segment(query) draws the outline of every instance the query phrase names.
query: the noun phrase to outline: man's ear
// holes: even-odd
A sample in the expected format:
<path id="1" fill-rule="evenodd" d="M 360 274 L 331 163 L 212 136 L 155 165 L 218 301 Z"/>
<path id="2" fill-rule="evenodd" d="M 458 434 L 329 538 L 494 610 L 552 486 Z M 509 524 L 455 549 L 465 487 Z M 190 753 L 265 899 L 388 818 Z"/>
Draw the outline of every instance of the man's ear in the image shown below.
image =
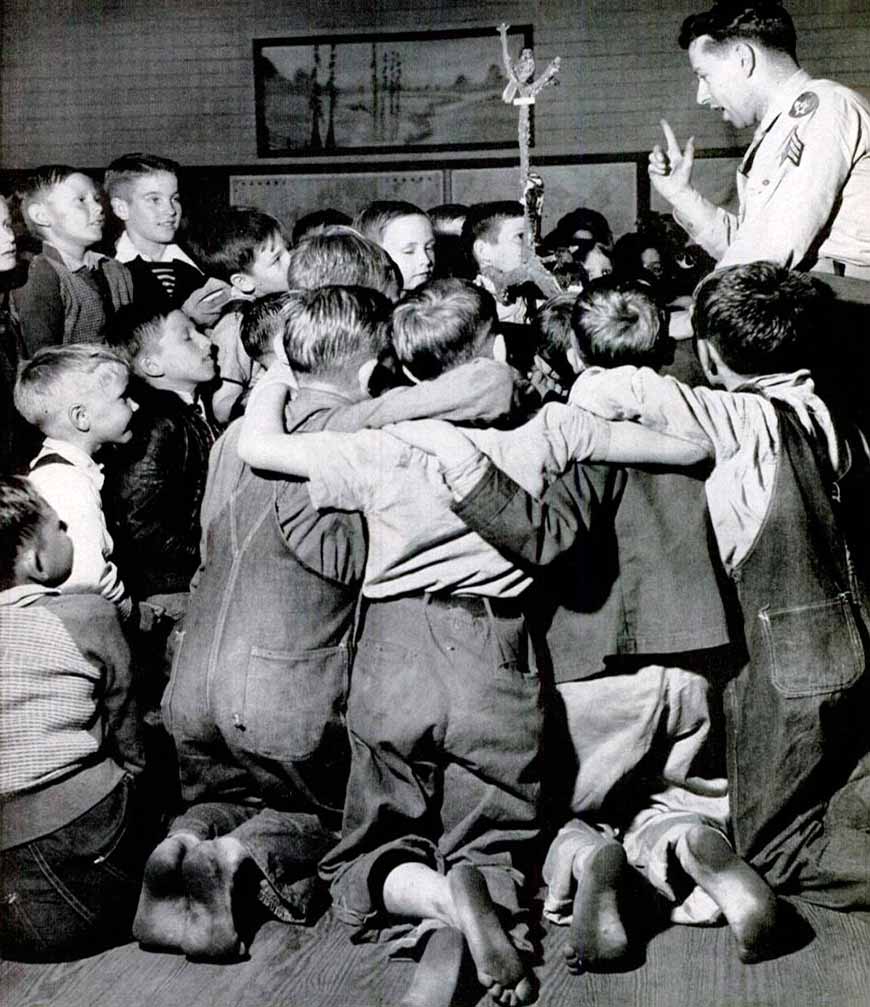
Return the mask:
<path id="1" fill-rule="evenodd" d="M 89 411 L 87 405 L 83 403 L 75 403 L 69 407 L 67 415 L 70 422 L 76 430 L 83 433 L 87 433 L 90 429 L 90 422 Z"/>
<path id="2" fill-rule="evenodd" d="M 743 41 L 739 41 L 734 44 L 734 53 L 745 76 L 748 77 L 755 71 L 757 58 L 754 48 L 749 44 Z"/>
<path id="3" fill-rule="evenodd" d="M 35 223 L 39 226 L 44 228 L 50 226 L 50 222 L 49 215 L 43 203 L 39 202 L 33 202 L 27 208 L 27 216 Z"/>
<path id="4" fill-rule="evenodd" d="M 251 277 L 242 272 L 235 272 L 230 277 L 230 281 L 231 285 L 245 295 L 252 295 L 255 290 L 255 284 Z"/>
<path id="5" fill-rule="evenodd" d="M 129 218 L 129 205 L 126 199 L 115 197 L 110 200 L 111 208 L 116 217 L 122 221 L 126 222 Z"/>

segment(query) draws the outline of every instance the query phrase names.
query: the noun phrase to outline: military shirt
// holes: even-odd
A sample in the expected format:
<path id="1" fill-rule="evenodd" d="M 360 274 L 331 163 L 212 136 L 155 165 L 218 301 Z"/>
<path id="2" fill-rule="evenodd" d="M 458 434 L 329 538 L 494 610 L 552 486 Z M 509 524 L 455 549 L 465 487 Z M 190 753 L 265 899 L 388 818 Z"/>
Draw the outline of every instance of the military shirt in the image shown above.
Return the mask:
<path id="1" fill-rule="evenodd" d="M 856 92 L 830 80 L 815 79 L 800 69 L 780 88 L 759 126 L 737 172 L 738 214 L 718 208 L 695 191 L 675 215 L 696 242 L 717 259 L 718 267 L 767 259 L 790 268 L 812 269 L 821 258 L 840 262 L 862 274 L 870 265 L 870 102 Z"/>

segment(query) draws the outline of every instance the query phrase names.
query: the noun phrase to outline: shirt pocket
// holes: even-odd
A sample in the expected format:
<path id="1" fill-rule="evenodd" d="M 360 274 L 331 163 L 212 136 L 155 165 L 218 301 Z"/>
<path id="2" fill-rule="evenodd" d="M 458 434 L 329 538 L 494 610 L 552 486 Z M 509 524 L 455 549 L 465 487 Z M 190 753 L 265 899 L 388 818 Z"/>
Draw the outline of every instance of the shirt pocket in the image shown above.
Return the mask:
<path id="1" fill-rule="evenodd" d="M 825 601 L 783 609 L 762 608 L 759 614 L 771 669 L 773 685 L 784 697 L 795 698 L 816 696 L 839 692 L 853 685 L 862 675 L 865 665 L 864 651 L 853 611 L 851 593 L 844 593 Z"/>
<path id="2" fill-rule="evenodd" d="M 244 748 L 262 755 L 280 760 L 299 761 L 314 755 L 341 720 L 346 698 L 349 668 L 348 650 L 344 647 L 322 648 L 300 653 L 252 647 L 247 668 L 242 719 Z"/>

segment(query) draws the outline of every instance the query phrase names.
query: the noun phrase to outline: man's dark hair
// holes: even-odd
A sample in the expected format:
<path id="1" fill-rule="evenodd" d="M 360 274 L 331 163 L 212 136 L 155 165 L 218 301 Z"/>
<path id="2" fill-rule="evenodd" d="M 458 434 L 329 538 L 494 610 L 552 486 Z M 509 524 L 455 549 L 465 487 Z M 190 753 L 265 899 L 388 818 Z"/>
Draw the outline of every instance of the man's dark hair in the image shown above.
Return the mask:
<path id="1" fill-rule="evenodd" d="M 704 279 L 695 292 L 693 323 L 696 338 L 708 340 L 716 348 L 726 365 L 742 376 L 788 372 L 808 365 L 812 341 L 819 338 L 833 294 L 821 280 L 768 262 L 755 262 L 730 267 L 713 273 Z"/>
<path id="2" fill-rule="evenodd" d="M 753 41 L 769 49 L 784 53 L 796 60 L 796 31 L 791 17 L 779 0 L 756 0 L 752 3 L 745 0 L 720 0 L 708 11 L 691 15 L 684 20 L 679 37 L 679 45 L 686 50 L 694 40 L 707 35 L 717 43 L 739 40 Z"/>
<path id="3" fill-rule="evenodd" d="M 588 237 L 583 239 L 589 242 L 590 249 L 596 243 L 608 248 L 613 244 L 612 232 L 606 217 L 598 211 L 585 207 L 578 207 L 562 216 L 555 227 L 543 240 L 544 247 L 548 250 L 560 247 L 567 247 L 579 243 L 574 237 L 577 231 L 588 232 Z"/>

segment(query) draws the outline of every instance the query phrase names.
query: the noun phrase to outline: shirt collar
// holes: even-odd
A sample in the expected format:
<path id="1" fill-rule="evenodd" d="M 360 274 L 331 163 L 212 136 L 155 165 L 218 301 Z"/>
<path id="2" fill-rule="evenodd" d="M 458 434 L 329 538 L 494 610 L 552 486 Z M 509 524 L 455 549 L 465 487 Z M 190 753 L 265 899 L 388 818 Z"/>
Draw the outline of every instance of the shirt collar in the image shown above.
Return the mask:
<path id="1" fill-rule="evenodd" d="M 771 101 L 767 111 L 755 132 L 753 139 L 753 144 L 759 140 L 770 129 L 774 122 L 786 109 L 790 108 L 794 101 L 805 88 L 806 84 L 813 79 L 806 70 L 799 69 L 778 88 Z"/>
<path id="2" fill-rule="evenodd" d="M 116 243 L 115 258 L 122 263 L 130 262 L 138 257 L 147 262 L 164 262 L 179 261 L 198 269 L 196 265 L 188 255 L 175 243 L 168 244 L 159 260 L 139 250 L 133 243 L 125 229 Z"/>
<path id="3" fill-rule="evenodd" d="M 60 595 L 59 590 L 32 583 L 26 583 L 9 588 L 0 592 L 0 607 L 25 607 L 32 604 L 42 597 L 49 595 Z"/>
<path id="4" fill-rule="evenodd" d="M 48 454 L 56 454 L 61 456 L 87 475 L 92 481 L 98 490 L 102 488 L 104 480 L 102 464 L 95 462 L 93 458 L 77 446 L 67 441 L 49 436 L 44 439 L 41 450 L 34 460 L 34 464 L 42 457 Z"/>
<path id="5" fill-rule="evenodd" d="M 83 269 L 93 269 L 103 260 L 108 258 L 102 254 L 89 249 L 85 251 L 83 258 L 83 264 L 77 267 L 70 262 L 60 249 L 47 242 L 43 242 L 42 249 L 42 253 L 45 257 L 61 263 L 66 268 L 71 272 L 77 272 Z"/>

